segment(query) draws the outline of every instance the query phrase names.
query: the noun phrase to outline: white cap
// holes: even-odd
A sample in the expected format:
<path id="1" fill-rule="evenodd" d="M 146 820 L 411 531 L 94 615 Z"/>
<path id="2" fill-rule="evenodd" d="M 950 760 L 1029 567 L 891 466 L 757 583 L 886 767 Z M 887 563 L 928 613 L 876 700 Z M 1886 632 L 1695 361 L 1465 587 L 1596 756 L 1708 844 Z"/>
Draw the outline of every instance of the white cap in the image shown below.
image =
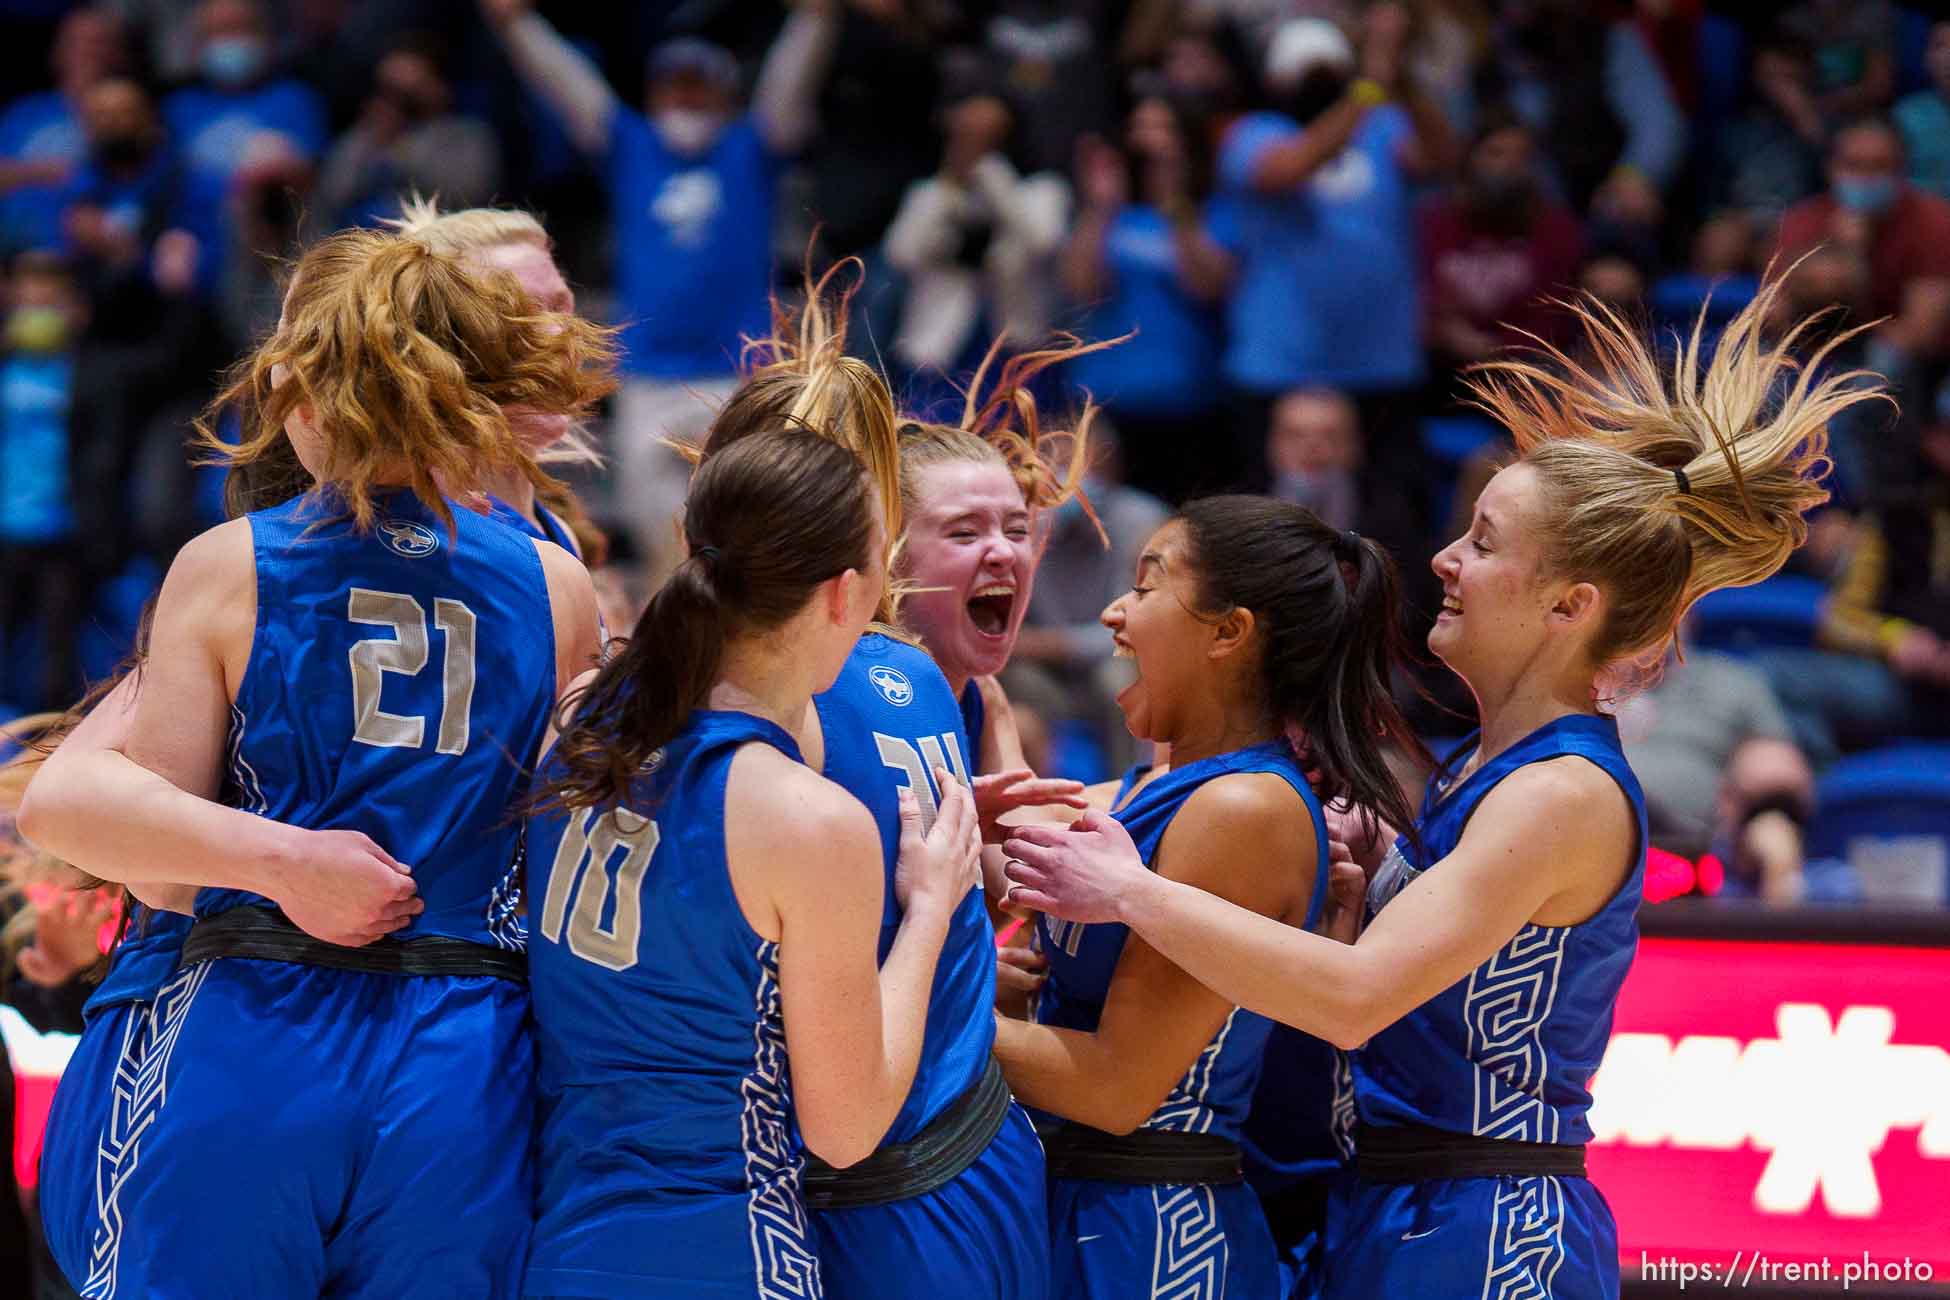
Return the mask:
<path id="1" fill-rule="evenodd" d="M 1298 18 L 1280 24 L 1269 44 L 1264 66 L 1264 78 L 1272 86 L 1290 86 L 1298 82 L 1314 67 L 1324 65 L 1341 69 L 1352 69 L 1356 59 L 1354 47 L 1338 24 L 1323 18 Z"/>

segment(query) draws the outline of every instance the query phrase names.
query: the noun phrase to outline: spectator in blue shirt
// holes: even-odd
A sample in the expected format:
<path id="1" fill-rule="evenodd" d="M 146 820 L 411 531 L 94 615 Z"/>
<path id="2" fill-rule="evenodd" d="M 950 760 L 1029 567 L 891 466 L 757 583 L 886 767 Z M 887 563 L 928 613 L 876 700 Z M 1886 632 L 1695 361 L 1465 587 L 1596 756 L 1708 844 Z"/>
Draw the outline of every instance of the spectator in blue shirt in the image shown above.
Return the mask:
<path id="1" fill-rule="evenodd" d="M 88 91 L 103 79 L 121 72 L 128 62 L 120 22 L 109 12 L 86 7 L 71 12 L 59 26 L 51 57 L 56 89 L 13 99 L 0 114 L 0 253 L 53 246 L 58 242 L 62 187 L 86 157 L 87 147 L 80 107 Z"/>
<path id="2" fill-rule="evenodd" d="M 662 440 L 701 435 L 715 409 L 732 392 L 742 339 L 768 333 L 772 261 L 770 241 L 776 185 L 783 160 L 801 148 L 814 120 L 817 85 L 809 74 L 826 33 L 806 21 L 789 21 L 765 62 L 748 113 L 739 106 L 737 66 L 723 48 L 691 37 L 668 41 L 652 51 L 643 112 L 621 103 L 596 66 L 533 11 L 529 0 L 480 0 L 519 74 L 561 117 L 573 142 L 595 160 L 608 191 L 617 247 L 617 288 L 624 332 L 623 382 L 615 410 L 618 499 L 641 549 L 658 569 L 675 561 L 668 522 L 680 507 L 690 469 Z"/>
<path id="3" fill-rule="evenodd" d="M 1141 97 L 1131 112 L 1121 149 L 1093 136 L 1079 141 L 1076 188 L 1081 210 L 1061 260 L 1064 287 L 1071 300 L 1087 309 L 1076 331 L 1088 340 L 1134 335 L 1118 347 L 1087 354 L 1070 363 L 1068 377 L 1108 411 L 1120 431 L 1125 476 L 1134 486 L 1157 497 L 1178 501 L 1193 488 L 1205 465 L 1204 429 L 1221 403 L 1222 302 L 1231 274 L 1230 260 L 1213 239 L 1205 220 L 1212 165 L 1209 133 L 1203 117 L 1180 100 L 1152 92 Z"/>
<path id="4" fill-rule="evenodd" d="M 198 281 L 205 292 L 213 291 L 220 280 L 227 250 L 232 246 L 230 191 L 237 172 L 273 149 L 315 162 L 328 143 L 324 102 L 312 88 L 295 78 L 277 75 L 264 13 L 254 0 L 206 0 L 195 13 L 200 81 L 167 96 L 162 109 L 176 149 L 183 160 L 191 192 L 192 230 L 206 252 Z"/>
<path id="5" fill-rule="evenodd" d="M 36 253 L 21 256 L 10 287 L 4 351 L 0 351 L 0 576 L 0 634 L 5 636 L 7 660 L 18 663 L 23 656 L 22 634 L 31 623 L 39 622 L 42 654 L 38 697 L 22 702 L 34 708 L 59 708 L 73 697 L 77 686 L 76 643 L 83 609 L 73 493 L 73 453 L 69 441 L 69 419 L 74 390 L 74 353 L 88 314 L 80 287 L 53 256 Z"/>
<path id="6" fill-rule="evenodd" d="M 1328 385 L 1357 394 L 1377 461 L 1411 463 L 1414 457 L 1413 394 L 1424 378 L 1413 178 L 1448 161 L 1452 145 L 1443 115 L 1403 76 L 1402 54 L 1407 24 L 1401 5 L 1383 3 L 1371 9 L 1361 58 L 1337 27 L 1321 19 L 1295 19 L 1279 29 L 1267 54 L 1266 83 L 1281 111 L 1249 113 L 1234 126 L 1222 146 L 1219 167 L 1221 190 L 1233 199 L 1219 237 L 1238 262 L 1224 372 L 1238 400 L 1230 473 L 1256 486 L 1264 484 L 1264 442 L 1268 409 L 1277 394 L 1301 386 Z"/>
<path id="7" fill-rule="evenodd" d="M 193 198 L 146 91 L 135 81 L 115 77 L 99 83 L 89 91 L 82 105 L 88 145 L 88 157 L 62 191 L 61 250 L 77 262 L 96 308 L 114 311 L 117 297 L 132 286 L 146 293 L 148 257 L 159 237 L 189 221 Z"/>

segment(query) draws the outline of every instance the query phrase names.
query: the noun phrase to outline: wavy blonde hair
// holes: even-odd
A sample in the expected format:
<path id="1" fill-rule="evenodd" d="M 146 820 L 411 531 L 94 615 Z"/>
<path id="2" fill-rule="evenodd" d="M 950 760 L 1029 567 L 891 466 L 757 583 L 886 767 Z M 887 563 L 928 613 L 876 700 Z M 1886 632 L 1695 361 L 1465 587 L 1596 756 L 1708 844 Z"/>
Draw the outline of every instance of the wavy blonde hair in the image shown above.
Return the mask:
<path id="1" fill-rule="evenodd" d="M 87 876 L 54 856 L 41 851 L 10 832 L 0 836 L 0 898 L 15 908 L 0 930 L 0 960 L 10 972 L 22 949 L 33 940 L 39 908 L 31 899 L 31 886 L 52 885 L 70 889 L 103 888 L 105 883 Z M 17 813 L 27 787 L 52 748 L 79 720 L 79 710 L 66 713 L 47 713 L 23 716 L 0 726 L 0 743 L 18 746 L 17 751 L 0 764 L 0 817 L 10 821 Z"/>
<path id="2" fill-rule="evenodd" d="M 230 381 L 196 422 L 197 440 L 214 461 L 237 467 L 274 454 L 288 416 L 307 406 L 331 458 L 318 486 L 332 488 L 361 529 L 373 524 L 373 490 L 389 477 L 401 478 L 442 522 L 453 523 L 445 494 L 474 494 L 490 476 L 516 471 L 540 485 L 540 471 L 511 429 L 503 408 L 517 405 L 578 418 L 613 387 L 614 332 L 574 317 L 538 312 L 509 274 L 471 271 L 417 240 L 355 229 L 329 236 L 308 250 L 296 265 L 278 329 L 234 368 Z M 215 433 L 221 413 L 233 405 L 243 409 L 243 437 L 233 446 Z"/>
<path id="3" fill-rule="evenodd" d="M 1643 666 L 1663 655 L 1691 604 L 1710 590 L 1757 583 L 1775 573 L 1807 536 L 1806 512 L 1826 501 L 1827 424 L 1861 402 L 1886 398 L 1879 377 L 1860 369 L 1822 375 L 1822 366 L 1857 329 L 1814 343 L 1819 315 L 1803 319 L 1772 339 L 1763 328 L 1786 280 L 1770 270 L 1757 297 L 1728 324 L 1707 358 L 1704 342 L 1705 308 L 1668 366 L 1657 358 L 1647 338 L 1610 307 L 1590 296 L 1567 305 L 1584 330 L 1587 358 L 1580 361 L 1538 338 L 1531 355 L 1474 366 L 1468 382 L 1474 403 L 1507 428 L 1544 494 L 1539 526 L 1550 573 L 1598 584 L 1610 603 L 1589 653 L 1598 666 Z"/>

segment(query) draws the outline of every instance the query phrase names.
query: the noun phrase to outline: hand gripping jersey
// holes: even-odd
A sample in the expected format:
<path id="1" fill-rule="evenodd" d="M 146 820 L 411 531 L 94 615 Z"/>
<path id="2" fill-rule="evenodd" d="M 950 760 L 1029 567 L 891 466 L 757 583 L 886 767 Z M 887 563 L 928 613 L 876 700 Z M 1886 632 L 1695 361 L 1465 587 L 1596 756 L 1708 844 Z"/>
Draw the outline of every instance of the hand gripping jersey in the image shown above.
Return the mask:
<path id="1" fill-rule="evenodd" d="M 1051 1183 L 1053 1294 L 1107 1300 L 1143 1295 L 1255 1299 L 1278 1291 L 1275 1252 L 1253 1192 L 1243 1184 L 1142 1185 L 1052 1178 Z M 1142 768 L 1127 775 L 1112 814 L 1127 828 L 1146 862 L 1151 862 L 1173 818 L 1201 784 L 1231 773 L 1277 773 L 1301 797 L 1313 819 L 1318 850 L 1305 926 L 1316 925 L 1326 897 L 1328 839 L 1323 815 L 1288 743 L 1276 740 L 1194 762 L 1170 771 L 1131 793 Z M 1239 1141 L 1258 1078 L 1271 1021 L 1236 1007 L 1169 1096 L 1141 1128 L 1211 1135 Z M 1123 925 L 1064 923 L 1046 915 L 1039 918 L 1039 946 L 1051 964 L 1035 1010 L 1039 1023 L 1093 1032 L 1129 933 Z M 1293 870 L 1297 865 L 1267 862 L 1265 870 Z"/>
<path id="2" fill-rule="evenodd" d="M 625 807 L 544 814 L 529 821 L 530 960 L 542 1102 L 538 1217 L 527 1271 L 526 1294 L 592 1297 L 810 1297 L 824 1294 L 799 1183 L 804 1155 L 795 1130 L 777 963 L 778 946 L 750 929 L 733 891 L 725 849 L 725 793 L 731 762 L 742 745 L 763 742 L 798 760 L 797 743 L 771 722 L 738 712 L 698 711 L 646 769 Z"/>
<path id="3" fill-rule="evenodd" d="M 970 1167 L 938 1190 L 879 1205 L 814 1212 L 826 1287 L 833 1300 L 938 1300 L 944 1296 L 1039 1300 L 1047 1284 L 1046 1220 L 1041 1149 L 1026 1115 L 1014 1104 L 1002 1130 Z M 939 798 L 932 772 L 939 766 L 966 784 L 970 749 L 955 698 L 935 662 L 922 650 L 875 632 L 862 637 L 833 686 L 815 700 L 825 744 L 824 774 L 866 803 L 880 830 L 886 875 L 879 958 L 886 960 L 902 918 L 893 890 L 899 843 L 899 791 L 914 790 L 929 825 Z M 975 887 L 956 910 L 936 966 L 921 1057 L 911 1090 L 882 1145 L 908 1142 L 979 1082 L 990 1061 L 994 1036 L 995 936 L 980 887 Z"/>
<path id="4" fill-rule="evenodd" d="M 1619 785 L 1636 818 L 1637 840 L 1631 867 L 1615 894 L 1588 920 L 1569 926 L 1528 925 L 1465 978 L 1379 1033 L 1352 1057 L 1355 1098 L 1362 1122 L 1378 1126 L 1418 1125 L 1489 1139 L 1573 1145 L 1589 1141 L 1589 1084 L 1608 1042 L 1615 1001 L 1635 952 L 1646 845 L 1646 803 L 1620 747 L 1613 719 L 1572 714 L 1538 728 L 1458 782 L 1445 776 L 1477 744 L 1473 737 L 1432 778 L 1419 823 L 1421 849 L 1405 836 L 1391 849 L 1368 892 L 1370 913 L 1384 909 L 1403 887 L 1455 850 L 1478 804 L 1506 777 L 1528 764 L 1574 755 L 1595 764 Z M 1583 1177 L 1504 1176 L 1395 1183 L 1349 1182 L 1330 1209 L 1327 1295 L 1348 1297 L 1406 1293 L 1434 1296 L 1606 1296 L 1618 1293 L 1616 1227 L 1597 1189 Z"/>
<path id="5" fill-rule="evenodd" d="M 530 1212 L 531 1059 L 523 988 L 490 975 L 412 977 L 226 956 L 191 964 L 169 977 L 125 1034 L 97 1151 L 95 1226 L 86 1262 L 70 1278 L 86 1296 L 510 1295 L 518 1283 Z M 532 541 L 456 505 L 452 531 L 406 491 L 382 496 L 375 528 L 362 534 L 316 493 L 251 516 L 258 613 L 248 663 L 234 702 L 222 798 L 233 805 L 304 828 L 361 830 L 412 868 L 426 910 L 405 931 L 493 945 L 488 899 L 514 857 L 518 822 L 512 815 L 555 694 L 555 648 L 547 585 Z M 270 902 L 240 891 L 204 889 L 196 901 L 200 918 Z"/>

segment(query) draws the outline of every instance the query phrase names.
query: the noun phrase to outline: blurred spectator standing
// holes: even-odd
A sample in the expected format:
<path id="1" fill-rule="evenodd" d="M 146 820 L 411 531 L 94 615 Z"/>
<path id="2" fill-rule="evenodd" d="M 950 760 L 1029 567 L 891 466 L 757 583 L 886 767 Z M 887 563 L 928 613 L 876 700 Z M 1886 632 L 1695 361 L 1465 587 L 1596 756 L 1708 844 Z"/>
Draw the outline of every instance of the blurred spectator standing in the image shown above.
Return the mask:
<path id="1" fill-rule="evenodd" d="M 171 230 L 200 260 L 207 246 L 182 230 L 195 219 L 193 188 L 162 128 L 147 92 L 135 81 L 117 77 L 98 82 L 86 95 L 83 107 L 89 155 L 62 191 L 62 252 L 73 258 L 96 308 L 107 313 L 117 327 L 135 328 L 140 322 L 128 320 L 131 295 L 146 302 L 149 291 L 149 258 L 158 239 Z"/>
<path id="2" fill-rule="evenodd" d="M 624 342 L 623 381 L 614 412 L 617 504 L 657 575 L 676 562 L 671 531 L 689 476 L 688 465 L 661 440 L 697 435 L 734 388 L 742 338 L 767 334 L 775 189 L 783 161 L 801 147 L 814 127 L 816 56 L 830 35 L 809 11 L 794 11 L 765 60 L 748 112 L 740 106 L 737 64 L 725 49 L 694 37 L 666 41 L 651 53 L 644 112 L 622 104 L 596 67 L 522 0 L 482 0 L 482 10 L 497 29 L 520 76 L 557 111 L 576 145 L 595 160 L 610 195 Z"/>
<path id="3" fill-rule="evenodd" d="M 996 0 L 981 28 L 982 45 L 996 74 L 995 88 L 1009 104 L 1017 126 L 1014 160 L 1025 173 L 1064 173 L 1072 162 L 1077 141 L 1083 134 L 1109 135 L 1114 129 L 1115 36 L 1111 29 L 1113 12 L 1124 7 L 1107 0 Z"/>
<path id="4" fill-rule="evenodd" d="M 1712 144 L 1713 160 L 1706 189 L 1713 204 L 1745 210 L 1760 220 L 1776 221 L 1788 207 L 1820 189 L 1827 126 L 1816 99 L 1813 55 L 1804 41 L 1776 25 L 1765 31 L 1755 48 L 1753 66 L 1754 99 L 1744 112 L 1722 124 Z"/>
<path id="5" fill-rule="evenodd" d="M 1321 19 L 1297 19 L 1280 27 L 1265 58 L 1266 87 L 1281 111 L 1248 114 L 1229 132 L 1219 158 L 1220 188 L 1230 197 L 1220 241 L 1238 262 L 1224 370 L 1236 400 L 1233 455 L 1213 470 L 1219 482 L 1263 483 L 1266 416 L 1276 395 L 1296 386 L 1327 383 L 1359 395 L 1375 460 L 1409 469 L 1420 462 L 1411 404 L 1424 375 L 1412 179 L 1445 164 L 1451 139 L 1443 117 L 1403 72 L 1406 11 L 1396 3 L 1372 6 L 1360 58 L 1339 28 Z"/>
<path id="6" fill-rule="evenodd" d="M 1889 0 L 1804 0 L 1781 11 L 1781 26 L 1804 41 L 1813 53 L 1816 76 L 1817 105 L 1830 122 L 1842 122 L 1864 114 L 1883 112 L 1893 98 L 1896 86 L 1895 11 Z"/>
<path id="7" fill-rule="evenodd" d="M 322 97 L 302 81 L 277 73 L 271 34 L 264 11 L 255 0 L 205 0 L 194 12 L 199 80 L 165 98 L 162 112 L 187 172 L 189 189 L 188 226 L 205 251 L 197 281 L 206 294 L 217 290 L 234 237 L 229 223 L 231 188 L 239 170 L 271 145 L 259 137 L 275 136 L 283 149 L 312 162 L 322 154 L 328 138 Z"/>
<path id="8" fill-rule="evenodd" d="M 1031 345 L 1048 332 L 1056 316 L 1057 256 L 1069 227 L 1071 191 L 1061 174 L 1022 175 L 1011 160 L 1009 146 L 1016 125 L 1011 109 L 987 76 L 965 65 L 961 79 L 945 91 L 942 122 L 945 143 L 938 172 L 910 186 L 885 237 L 887 262 L 907 276 L 907 291 L 891 352 L 917 389 L 946 390 L 950 374 L 973 366 L 993 335 L 1004 334 L 1018 345 Z"/>
<path id="9" fill-rule="evenodd" d="M 373 86 L 357 122 L 334 142 L 319 173 L 314 201 L 331 228 L 353 225 L 370 226 L 398 214 L 402 193 L 437 194 L 445 207 L 456 210 L 487 204 L 499 190 L 501 170 L 499 142 L 488 124 L 456 113 L 444 50 L 435 38 L 422 33 L 403 36 L 382 58 L 373 73 Z"/>
<path id="10" fill-rule="evenodd" d="M 1487 113 L 1466 158 L 1455 193 L 1430 202 L 1420 216 L 1428 343 L 1433 364 L 1449 370 L 1482 361 L 1506 347 L 1529 345 L 1532 336 L 1555 339 L 1565 316 L 1545 299 L 1569 294 L 1581 253 L 1582 233 L 1575 215 L 1543 188 L 1535 164 L 1535 140 L 1528 126 L 1511 113 Z"/>
<path id="11" fill-rule="evenodd" d="M 1077 142 L 1076 186 L 1080 211 L 1062 257 L 1062 280 L 1068 297 L 1088 309 L 1075 330 L 1091 341 L 1133 335 L 1117 347 L 1082 356 L 1069 365 L 1069 378 L 1105 407 L 1118 428 L 1125 479 L 1151 495 L 1177 501 L 1196 478 L 1210 442 L 1204 435 L 1220 408 L 1221 303 L 1228 285 L 1232 263 L 1210 234 L 1205 209 L 1211 187 L 1210 140 L 1203 117 L 1179 100 L 1151 92 L 1140 97 L 1130 115 L 1120 147 L 1088 135 Z"/>
<path id="12" fill-rule="evenodd" d="M 94 7 L 70 11 L 57 30 L 51 60 L 56 89 L 12 99 L 0 115 L 0 255 L 58 244 L 62 188 L 89 154 L 82 111 L 87 94 L 97 83 L 126 69 L 128 60 L 120 23 L 111 13 Z"/>
<path id="13" fill-rule="evenodd" d="M 1099 621 L 1100 612 L 1131 586 L 1144 545 L 1168 517 L 1167 507 L 1154 496 L 1120 482 L 1121 429 L 1102 417 L 1092 424 L 1090 443 L 1093 465 L 1083 484 L 1102 533 L 1075 497 L 1049 514 L 1034 591 L 1009 669 L 1011 687 L 1024 678 L 1042 679 L 1028 689 L 1033 697 L 1049 701 L 1047 708 L 1087 725 L 1109 758 L 1112 771 L 1121 771 L 1133 758 L 1137 749 L 1125 726 L 1115 698 L 1134 676 L 1130 662 L 1115 658 L 1111 634 Z"/>
<path id="14" fill-rule="evenodd" d="M 1950 198 L 1950 21 L 1938 21 L 1931 26 L 1924 60 L 1932 85 L 1900 100 L 1891 113 L 1901 135 L 1907 157 L 1908 178 L 1919 188 L 1936 196 Z"/>

